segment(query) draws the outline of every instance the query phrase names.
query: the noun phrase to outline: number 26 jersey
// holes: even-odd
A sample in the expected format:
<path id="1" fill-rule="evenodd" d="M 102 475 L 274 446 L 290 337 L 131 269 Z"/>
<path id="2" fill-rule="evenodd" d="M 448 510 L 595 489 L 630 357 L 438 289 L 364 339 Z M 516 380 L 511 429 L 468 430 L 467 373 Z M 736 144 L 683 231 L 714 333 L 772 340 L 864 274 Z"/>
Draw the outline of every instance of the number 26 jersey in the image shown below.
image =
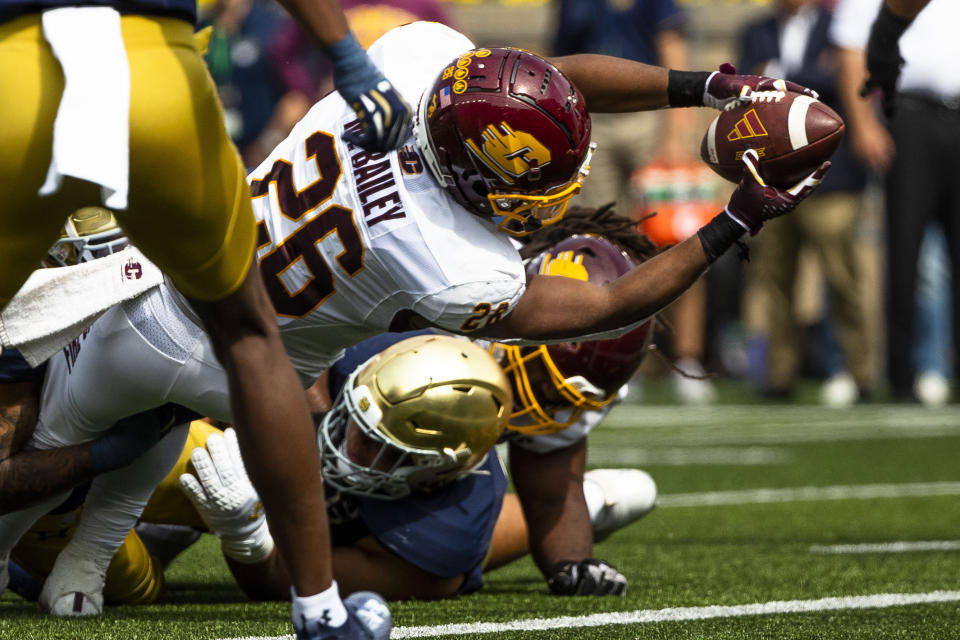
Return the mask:
<path id="1" fill-rule="evenodd" d="M 317 103 L 259 167 L 248 176 L 258 228 L 257 261 L 268 292 L 277 311 L 281 332 L 291 360 L 305 382 L 311 382 L 337 358 L 343 348 L 390 329 L 394 319 L 412 311 L 437 327 L 467 333 L 501 319 L 516 303 L 526 288 L 522 262 L 509 237 L 497 231 L 494 225 L 462 208 L 430 174 L 412 137 L 397 151 L 372 154 L 343 140 L 343 133 L 359 127 L 352 109 L 335 92 Z M 423 93 L 450 61 L 474 45 L 461 34 L 437 23 L 418 22 L 391 30 L 370 47 L 370 56 L 414 109 Z"/>

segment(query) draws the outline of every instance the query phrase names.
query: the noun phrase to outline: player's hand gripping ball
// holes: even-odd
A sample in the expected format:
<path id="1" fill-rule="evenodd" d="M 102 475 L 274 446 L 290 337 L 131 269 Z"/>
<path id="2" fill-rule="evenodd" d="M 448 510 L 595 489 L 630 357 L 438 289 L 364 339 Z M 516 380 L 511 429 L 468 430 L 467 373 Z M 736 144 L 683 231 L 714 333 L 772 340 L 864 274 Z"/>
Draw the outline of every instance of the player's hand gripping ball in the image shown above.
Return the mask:
<path id="1" fill-rule="evenodd" d="M 830 158 L 837 149 L 844 134 L 845 126 L 840 116 L 825 104 L 808 95 L 791 92 L 770 91 L 753 93 L 751 100 L 720 113 L 710 124 L 701 142 L 701 157 L 712 170 L 731 182 L 739 182 L 743 172 L 743 153 L 753 148 L 759 160 L 758 172 L 766 184 L 780 188 L 790 188 Z"/>

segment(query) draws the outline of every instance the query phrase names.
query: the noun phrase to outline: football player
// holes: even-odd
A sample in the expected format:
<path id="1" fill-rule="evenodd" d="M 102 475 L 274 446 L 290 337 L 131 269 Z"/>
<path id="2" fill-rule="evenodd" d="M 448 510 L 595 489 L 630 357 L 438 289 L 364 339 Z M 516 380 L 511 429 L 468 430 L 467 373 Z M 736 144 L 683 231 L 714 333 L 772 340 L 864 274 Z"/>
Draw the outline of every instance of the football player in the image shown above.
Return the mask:
<path id="1" fill-rule="evenodd" d="M 161 427 L 189 417 L 170 405 L 141 415 L 133 419 L 120 421 L 98 440 L 52 451 L 22 451 L 36 424 L 39 395 L 46 364 L 32 368 L 16 349 L 4 349 L 0 355 L 0 482 L 0 513 L 26 506 L 29 502 L 89 480 L 95 475 L 125 466 L 157 442 L 162 433 Z M 129 244 L 111 212 L 101 207 L 84 207 L 72 213 L 65 222 L 60 237 L 49 250 L 43 264 L 48 267 L 59 267 L 79 264 L 115 253 Z M 69 346 L 63 353 L 69 358 Z"/>
<path id="2" fill-rule="evenodd" d="M 331 371 L 324 392 L 338 399 L 324 419 L 322 435 L 328 515 L 332 524 L 334 575 L 344 592 L 373 588 L 389 598 L 439 598 L 476 591 L 482 584 L 481 569 L 488 570 L 524 553 L 527 535 L 516 494 L 503 495 L 507 484 L 494 450 L 480 463 L 511 415 L 510 383 L 487 353 L 465 340 L 420 331 L 416 336 L 389 334 L 353 346 Z M 253 599 L 287 598 L 289 586 L 253 490 L 246 477 L 231 431 L 224 437 L 209 423 L 194 421 L 180 459 L 154 493 L 135 532 L 129 532 L 109 565 L 103 599 L 110 604 L 149 604 L 158 598 L 163 586 L 163 562 L 150 555 L 166 556 L 197 539 L 189 533 L 204 528 L 220 536 L 223 552 L 242 589 Z M 35 601 L 58 553 L 75 531 L 81 495 L 40 519 L 13 550 L 11 589 Z M 585 529 L 609 534 L 652 508 L 651 487 L 611 487 L 615 483 L 650 477 L 633 470 L 596 470 L 588 473 L 585 486 L 601 493 Z M 626 579 L 604 562 L 585 563 L 576 594 L 622 593 Z M 382 417 L 371 430 L 358 408 L 382 406 Z M 424 375 L 430 377 L 430 394 L 407 394 Z M 379 470 L 385 460 L 400 455 L 417 462 Z M 611 504 L 610 495 L 646 501 L 644 505 Z M 444 447 L 455 452 L 466 441 L 470 445 L 443 463 Z"/>
<path id="3" fill-rule="evenodd" d="M 634 469 L 585 471 L 587 435 L 627 393 L 626 385 L 639 366 L 651 339 L 653 319 L 615 339 L 530 346 L 496 344 L 491 348 L 511 378 L 516 404 L 508 426 L 510 471 L 518 500 L 507 498 L 487 568 L 492 569 L 530 551 L 553 592 L 562 595 L 601 595 L 625 591 L 627 579 L 608 563 L 592 557 L 592 544 L 653 509 L 657 486 L 647 473 Z M 636 224 L 605 207 L 598 210 L 572 208 L 561 222 L 534 236 L 520 253 L 529 260 L 526 267 L 528 275 L 564 276 L 603 286 L 657 253 L 655 247 L 637 231 Z"/>
<path id="4" fill-rule="evenodd" d="M 0 308 L 8 303 L 50 244 L 67 214 L 76 207 L 100 202 L 117 210 L 129 235 L 190 299 L 227 372 L 241 442 L 251 454 L 249 464 L 269 511 L 285 512 L 277 532 L 280 546 L 286 547 L 299 594 L 317 596 L 306 604 L 295 600 L 294 620 L 303 627 L 304 614 L 296 609 L 322 599 L 332 626 L 342 627 L 349 616 L 331 583 L 327 545 L 298 545 L 305 537 L 326 536 L 325 510 L 303 503 L 293 486 L 320 480 L 311 446 L 309 415 L 281 342 L 270 304 L 254 262 L 255 228 L 245 190 L 241 158 L 226 133 L 216 89 L 192 38 L 197 6 L 194 0 L 5 0 L 0 7 L 0 69 L 3 152 L 0 156 L 0 186 L 5 212 L 0 218 Z M 335 85 L 357 113 L 360 124 L 351 139 L 368 149 L 395 148 L 409 133 L 409 107 L 368 58 L 349 30 L 337 0 L 280 0 L 333 61 Z M 298 442 L 293 454 L 298 464 L 278 465 L 279 441 Z"/>
<path id="5" fill-rule="evenodd" d="M 744 177 L 727 207 L 697 235 L 602 286 L 570 278 L 528 277 L 508 234 L 521 236 L 558 221 L 585 175 L 590 154 L 588 101 L 593 110 L 624 110 L 705 104 L 718 107 L 749 98 L 755 90 L 784 90 L 793 86 L 766 78 L 718 73 L 675 72 L 602 56 L 570 56 L 553 62 L 517 49 L 475 49 L 464 36 L 434 23 L 416 23 L 392 30 L 371 47 L 370 54 L 404 97 L 419 104 L 415 138 L 395 153 L 370 153 L 351 143 L 348 134 L 361 127 L 353 111 L 336 94 L 320 100 L 249 179 L 257 223 L 259 268 L 279 320 L 281 337 L 305 388 L 335 361 L 344 347 L 381 332 L 433 326 L 476 336 L 540 341 L 614 337 L 642 322 L 668 304 L 746 232 L 756 233 L 766 219 L 787 213 L 819 183 L 827 164 L 788 192 L 764 185 L 758 176 L 756 154 L 746 153 Z M 55 361 L 48 366 L 33 447 L 47 449 L 91 440 L 121 418 L 171 402 L 217 419 L 232 421 L 225 374 L 190 305 L 175 288 L 162 285 L 134 301 L 110 309 L 91 328 L 71 363 Z M 163 452 L 95 480 L 76 535 L 61 555 L 45 585 L 44 607 L 71 616 L 73 602 L 88 603 L 84 613 L 99 612 L 105 568 L 144 506 L 159 475 L 170 468 L 179 449 L 168 441 Z M 0 557 L 4 556 L 39 515 L 64 499 L 57 494 L 27 510 L 0 517 Z M 283 493 L 284 487 L 270 485 L 270 492 Z M 110 519 L 92 515 L 113 510 Z"/>
<path id="6" fill-rule="evenodd" d="M 493 448 L 506 425 L 512 405 L 511 387 L 502 369 L 485 350 L 464 339 L 430 334 L 396 340 L 388 348 L 367 350 L 358 355 L 372 355 L 341 378 L 336 376 L 329 391 L 337 398 L 319 430 L 329 519 L 333 527 L 335 576 L 345 593 L 374 588 L 393 598 L 435 598 L 473 591 L 481 585 L 481 570 L 506 486 L 505 474 Z M 251 597 L 277 599 L 288 597 L 291 582 L 272 541 L 258 498 L 245 473 L 232 428 L 223 435 L 208 423 L 194 422 L 187 445 L 173 472 L 161 483 L 143 515 L 144 521 L 206 528 L 220 537 L 222 550 L 241 586 Z M 163 584 L 161 566 L 149 556 L 138 536 L 132 532 L 111 562 L 104 596 L 112 603 L 148 603 L 156 599 Z M 48 575 L 57 552 L 76 527 L 75 504 L 68 504 L 40 521 L 14 550 L 13 560 L 35 578 Z M 15 588 L 22 594 L 30 596 L 30 580 L 20 575 Z"/>

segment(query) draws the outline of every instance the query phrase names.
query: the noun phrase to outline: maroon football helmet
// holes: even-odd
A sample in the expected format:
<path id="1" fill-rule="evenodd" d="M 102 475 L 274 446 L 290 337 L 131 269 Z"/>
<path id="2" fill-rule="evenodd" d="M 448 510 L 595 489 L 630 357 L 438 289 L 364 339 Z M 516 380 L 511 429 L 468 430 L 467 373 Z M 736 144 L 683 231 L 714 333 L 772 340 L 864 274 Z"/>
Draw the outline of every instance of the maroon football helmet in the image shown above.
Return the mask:
<path id="1" fill-rule="evenodd" d="M 560 220 L 571 197 L 577 193 L 587 172 L 592 151 L 590 117 L 582 94 L 558 69 L 540 57 L 520 49 L 492 48 L 470 50 L 446 66 L 431 88 L 422 95 L 414 128 L 418 144 L 433 174 L 458 202 L 475 214 L 499 220 L 499 228 L 517 237 Z"/>
<path id="2" fill-rule="evenodd" d="M 652 318 L 619 338 L 595 341 L 570 342 L 532 347 L 521 347 L 499 344 L 492 348 L 493 353 L 504 360 L 503 364 L 515 387 L 515 404 L 508 428 L 527 434 L 553 433 L 575 423 L 585 410 L 598 410 L 611 402 L 637 369 L 645 352 L 652 325 Z M 586 234 L 565 239 L 530 261 L 527 266 L 527 275 L 548 275 L 572 277 L 599 285 L 611 282 L 635 266 L 638 262 L 618 244 L 601 236 Z M 559 418 L 556 414 L 569 410 L 570 415 Z"/>

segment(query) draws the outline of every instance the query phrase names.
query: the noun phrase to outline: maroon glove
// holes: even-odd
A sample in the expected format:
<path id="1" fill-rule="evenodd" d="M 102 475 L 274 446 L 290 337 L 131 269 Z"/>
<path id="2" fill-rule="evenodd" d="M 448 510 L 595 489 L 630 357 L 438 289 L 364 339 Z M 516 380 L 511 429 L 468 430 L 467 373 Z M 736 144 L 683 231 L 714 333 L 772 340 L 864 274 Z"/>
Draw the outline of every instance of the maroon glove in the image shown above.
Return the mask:
<path id="1" fill-rule="evenodd" d="M 765 184 L 758 172 L 759 160 L 755 150 L 749 149 L 742 156 L 745 168 L 738 186 L 731 196 L 725 212 L 752 235 L 756 235 L 765 221 L 792 212 L 800 202 L 816 189 L 831 166 L 831 162 L 827 161 L 822 164 L 812 173 L 789 189 L 783 190 Z"/>
<path id="2" fill-rule="evenodd" d="M 766 92 L 776 92 L 781 94 L 787 91 L 804 94 L 816 99 L 818 95 L 815 91 L 789 81 L 756 75 L 737 75 L 734 66 L 728 63 L 724 63 L 719 67 L 719 71 L 712 73 L 707 80 L 704 92 L 703 106 L 713 107 L 719 110 L 726 110 L 739 103 L 748 103 L 763 96 L 754 95 Z"/>

